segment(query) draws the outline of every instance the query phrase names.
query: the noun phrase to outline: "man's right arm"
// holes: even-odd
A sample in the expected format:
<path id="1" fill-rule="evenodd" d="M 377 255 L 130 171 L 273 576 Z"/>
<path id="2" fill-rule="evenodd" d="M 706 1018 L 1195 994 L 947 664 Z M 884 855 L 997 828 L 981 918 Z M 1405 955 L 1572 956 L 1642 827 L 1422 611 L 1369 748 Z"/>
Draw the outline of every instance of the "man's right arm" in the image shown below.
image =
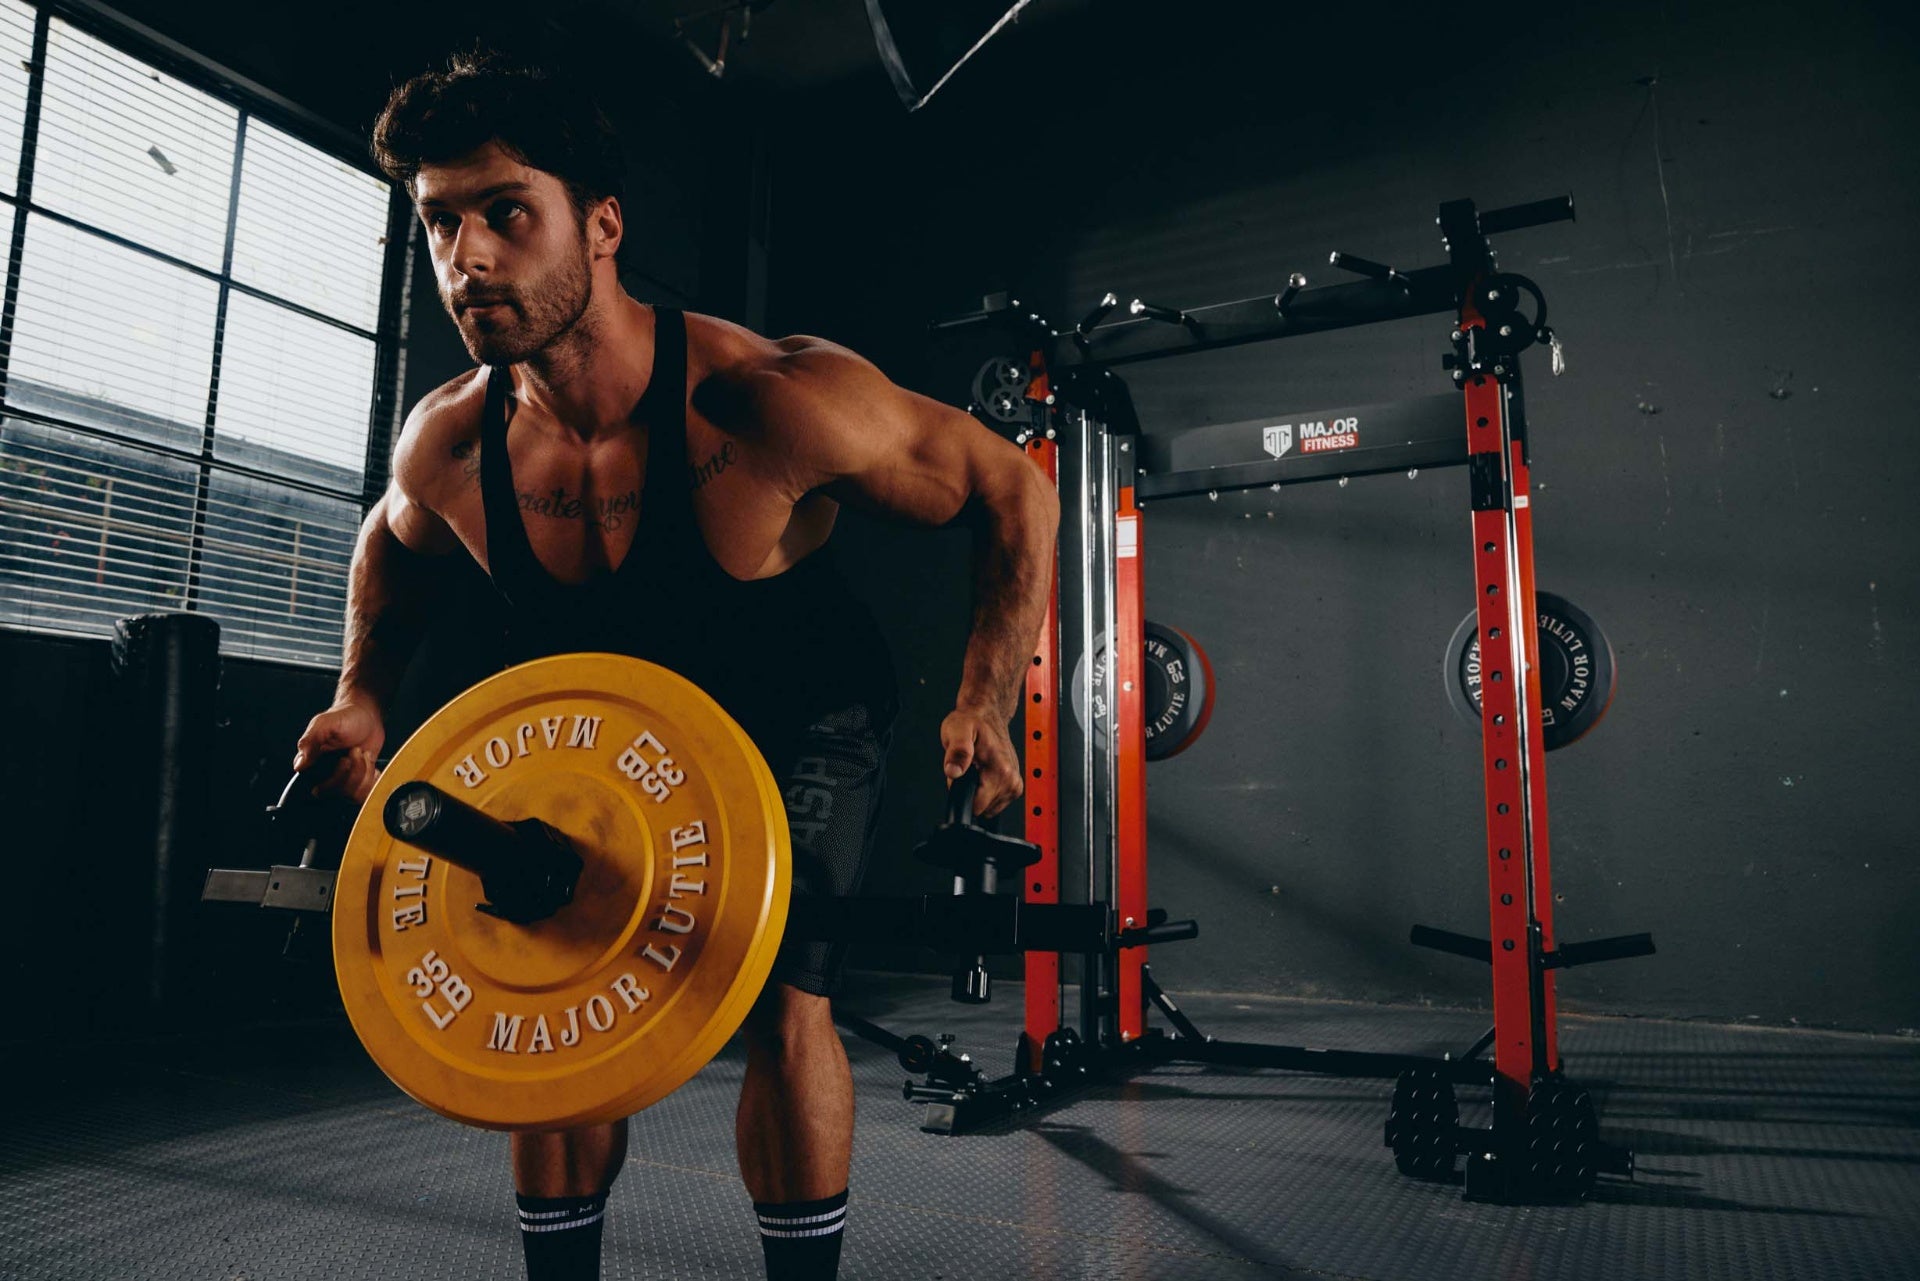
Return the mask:
<path id="1" fill-rule="evenodd" d="M 453 533 L 439 518 L 406 497 L 396 484 L 372 508 L 360 531 L 350 568 L 342 669 L 336 689 L 335 705 L 361 701 L 383 715 L 425 630 L 429 601 L 443 573 L 431 562 L 459 547 Z"/>
<path id="2" fill-rule="evenodd" d="M 342 667 L 332 706 L 312 719 L 298 742 L 293 768 L 300 772 L 325 753 L 342 752 L 345 756 L 316 790 L 364 799 L 377 777 L 377 759 L 384 742 L 385 713 L 427 626 L 433 596 L 444 572 L 435 562 L 461 546 L 450 526 L 408 491 L 409 456 L 418 456 L 419 434 L 404 431 L 391 485 L 370 510 L 359 532 L 349 571 Z"/>

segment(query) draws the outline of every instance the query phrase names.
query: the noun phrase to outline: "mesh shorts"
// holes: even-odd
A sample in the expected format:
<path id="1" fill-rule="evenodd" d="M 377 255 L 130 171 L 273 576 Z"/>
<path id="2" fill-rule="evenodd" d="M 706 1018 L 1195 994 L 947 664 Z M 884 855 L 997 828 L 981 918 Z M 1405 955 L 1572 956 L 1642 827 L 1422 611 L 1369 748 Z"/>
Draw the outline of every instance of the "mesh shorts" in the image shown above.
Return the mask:
<path id="1" fill-rule="evenodd" d="M 857 892 L 871 854 L 883 786 L 885 759 L 891 738 L 891 726 L 876 727 L 868 707 L 857 704 L 822 717 L 804 730 L 784 762 L 771 762 L 782 787 L 792 841 L 794 894 L 848 895 Z M 815 995 L 828 996 L 837 991 L 849 944 L 788 939 L 782 943 L 771 979 Z"/>

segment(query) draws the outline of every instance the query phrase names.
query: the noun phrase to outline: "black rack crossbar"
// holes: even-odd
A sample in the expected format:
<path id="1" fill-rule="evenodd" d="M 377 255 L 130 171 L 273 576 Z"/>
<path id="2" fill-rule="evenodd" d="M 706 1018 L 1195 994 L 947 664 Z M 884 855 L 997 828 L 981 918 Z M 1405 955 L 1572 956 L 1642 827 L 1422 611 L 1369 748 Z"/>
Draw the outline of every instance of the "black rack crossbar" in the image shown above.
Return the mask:
<path id="1" fill-rule="evenodd" d="M 1174 325 L 1145 315 L 1094 327 L 1086 336 L 1086 349 L 1066 335 L 1051 344 L 1050 364 L 1057 369 L 1085 363 L 1112 366 L 1394 320 L 1456 311 L 1462 279 L 1459 270 L 1447 263 L 1408 272 L 1404 282 L 1370 279 L 1300 291 L 1281 310 L 1279 293 L 1184 310 L 1186 324 Z"/>
<path id="2" fill-rule="evenodd" d="M 1288 337 L 1457 311 L 1472 280 L 1492 267 L 1486 236 L 1574 218 L 1572 197 L 1562 196 L 1481 212 L 1468 199 L 1444 203 L 1437 218 L 1449 261 L 1405 272 L 1350 254 L 1333 254 L 1331 264 L 1366 274 L 1367 279 L 1308 289 L 1298 272 L 1273 294 L 1192 308 L 1172 308 L 1133 301 L 1130 317 L 1100 325 L 1119 303 L 1111 292 L 1078 324 L 1063 331 L 1000 295 L 989 299 L 981 310 L 933 322 L 929 332 L 948 332 L 980 325 L 1002 325 L 1021 332 L 1023 348 L 1040 351 L 1055 375 L 1079 366 L 1104 368 Z"/>
<path id="3" fill-rule="evenodd" d="M 1136 498 L 1144 500 L 1407 470 L 1465 465 L 1468 455 L 1459 393 L 1442 393 L 1403 401 L 1278 416 L 1195 428 L 1175 434 L 1141 436 L 1141 473 L 1136 482 Z"/>

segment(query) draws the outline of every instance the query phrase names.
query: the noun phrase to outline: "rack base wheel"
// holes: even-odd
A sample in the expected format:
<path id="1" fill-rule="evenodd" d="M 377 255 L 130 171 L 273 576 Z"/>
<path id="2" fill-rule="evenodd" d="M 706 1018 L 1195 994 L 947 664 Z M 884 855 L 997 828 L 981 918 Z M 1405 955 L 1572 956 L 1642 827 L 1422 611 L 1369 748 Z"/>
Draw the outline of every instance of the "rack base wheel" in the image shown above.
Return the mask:
<path id="1" fill-rule="evenodd" d="M 1417 1068 L 1402 1072 L 1396 1082 L 1390 1112 L 1384 1128 L 1384 1142 L 1393 1152 L 1398 1170 L 1407 1176 L 1430 1181 L 1445 1181 L 1451 1178 L 1460 1149 L 1458 1133 L 1459 1109 L 1453 1086 L 1437 1069 Z"/>

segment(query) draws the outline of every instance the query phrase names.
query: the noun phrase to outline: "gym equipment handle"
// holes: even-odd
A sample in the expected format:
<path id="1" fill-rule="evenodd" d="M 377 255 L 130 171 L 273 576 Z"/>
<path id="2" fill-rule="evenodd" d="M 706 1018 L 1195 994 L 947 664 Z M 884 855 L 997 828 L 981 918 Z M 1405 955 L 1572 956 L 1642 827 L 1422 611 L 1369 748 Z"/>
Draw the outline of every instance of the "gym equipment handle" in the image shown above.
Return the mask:
<path id="1" fill-rule="evenodd" d="M 981 779 L 979 766 L 973 765 L 951 784 L 948 797 L 947 821 L 950 825 L 975 826 L 974 802 Z"/>

